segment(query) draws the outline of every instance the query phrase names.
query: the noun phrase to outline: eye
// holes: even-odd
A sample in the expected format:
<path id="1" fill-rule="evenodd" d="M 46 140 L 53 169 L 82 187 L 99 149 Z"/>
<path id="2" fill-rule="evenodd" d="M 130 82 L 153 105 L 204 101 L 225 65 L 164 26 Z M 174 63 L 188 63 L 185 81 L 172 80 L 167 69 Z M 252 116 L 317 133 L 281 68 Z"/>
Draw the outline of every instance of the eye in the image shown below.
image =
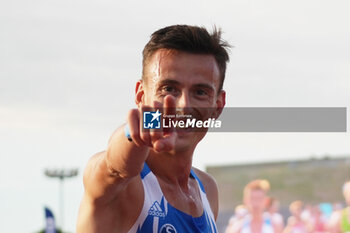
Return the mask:
<path id="1" fill-rule="evenodd" d="M 205 90 L 201 89 L 198 89 L 195 91 L 196 95 L 203 96 L 208 94 Z"/>
<path id="2" fill-rule="evenodd" d="M 163 92 L 174 93 L 176 91 L 175 87 L 167 85 L 168 86 L 165 86 L 162 88 Z"/>

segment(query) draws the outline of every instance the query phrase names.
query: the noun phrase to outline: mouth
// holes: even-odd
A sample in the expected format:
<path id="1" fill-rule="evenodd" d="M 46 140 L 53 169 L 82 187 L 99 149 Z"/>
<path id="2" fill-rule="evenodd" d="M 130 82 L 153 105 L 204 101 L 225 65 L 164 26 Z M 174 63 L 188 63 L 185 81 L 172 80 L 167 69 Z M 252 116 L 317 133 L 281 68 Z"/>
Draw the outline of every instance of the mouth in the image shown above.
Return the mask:
<path id="1" fill-rule="evenodd" d="M 201 132 L 205 131 L 208 129 L 201 127 L 197 127 L 195 123 L 195 122 L 199 120 L 195 118 L 177 118 L 176 120 L 178 123 L 174 123 L 173 128 L 177 133 L 184 134 Z M 179 123 L 180 121 L 182 123 Z"/>
<path id="2" fill-rule="evenodd" d="M 163 124 L 162 124 L 164 132 L 169 132 L 174 131 L 180 134 L 187 134 L 193 132 L 202 132 L 207 131 L 210 126 L 210 122 L 205 122 L 208 120 L 203 113 L 203 110 L 202 112 L 197 109 L 182 109 L 180 110 L 182 111 L 178 110 L 173 114 L 163 115 Z M 211 120 L 213 119 L 208 119 Z"/>
<path id="3" fill-rule="evenodd" d="M 194 132 L 195 129 L 194 129 L 190 127 L 182 128 L 179 127 L 175 128 L 176 132 L 179 133 L 185 133 Z"/>

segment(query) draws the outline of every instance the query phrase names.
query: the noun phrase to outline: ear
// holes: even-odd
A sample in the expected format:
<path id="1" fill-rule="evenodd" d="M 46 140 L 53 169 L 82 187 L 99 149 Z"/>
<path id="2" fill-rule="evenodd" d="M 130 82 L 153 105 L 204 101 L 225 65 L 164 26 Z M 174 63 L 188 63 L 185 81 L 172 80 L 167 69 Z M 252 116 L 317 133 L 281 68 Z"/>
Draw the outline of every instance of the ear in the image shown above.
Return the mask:
<path id="1" fill-rule="evenodd" d="M 214 114 L 214 118 L 217 119 L 221 114 L 226 103 L 226 92 L 223 90 L 221 90 L 217 97 L 216 104 L 216 110 Z"/>
<path id="2" fill-rule="evenodd" d="M 137 106 L 139 106 L 144 103 L 144 91 L 143 82 L 144 81 L 141 80 L 137 81 L 135 89 L 135 102 Z"/>

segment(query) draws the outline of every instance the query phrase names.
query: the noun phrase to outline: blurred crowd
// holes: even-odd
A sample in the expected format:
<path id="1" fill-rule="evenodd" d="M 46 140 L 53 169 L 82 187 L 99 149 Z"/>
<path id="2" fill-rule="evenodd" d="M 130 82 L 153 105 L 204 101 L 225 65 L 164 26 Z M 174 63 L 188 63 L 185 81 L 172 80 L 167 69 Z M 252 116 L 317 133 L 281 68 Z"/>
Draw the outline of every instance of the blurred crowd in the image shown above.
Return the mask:
<path id="1" fill-rule="evenodd" d="M 289 208 L 290 216 L 285 219 L 279 211 L 280 204 L 278 199 L 269 196 L 270 184 L 267 180 L 254 180 L 247 184 L 243 191 L 243 204 L 236 206 L 234 215 L 229 220 L 225 233 L 345 233 L 350 233 L 350 181 L 345 183 L 342 190 L 346 203 L 346 207 L 339 203 L 332 204 L 326 203 L 315 205 L 306 204 L 299 200 L 290 203 Z"/>

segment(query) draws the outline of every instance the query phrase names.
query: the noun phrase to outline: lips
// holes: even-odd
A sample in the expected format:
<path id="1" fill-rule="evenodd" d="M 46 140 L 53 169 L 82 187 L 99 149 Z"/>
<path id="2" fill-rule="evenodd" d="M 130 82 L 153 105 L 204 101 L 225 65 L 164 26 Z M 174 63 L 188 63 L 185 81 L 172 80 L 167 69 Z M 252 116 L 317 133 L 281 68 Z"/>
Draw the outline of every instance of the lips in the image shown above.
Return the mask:
<path id="1" fill-rule="evenodd" d="M 163 114 L 162 123 L 163 132 L 166 134 L 170 133 L 173 131 L 180 133 L 197 132 L 201 132 L 209 130 L 203 126 L 203 122 L 209 119 L 211 121 L 214 119 L 210 117 L 210 114 L 212 109 L 208 108 L 184 108 L 180 109 L 164 109 L 167 114 Z"/>

